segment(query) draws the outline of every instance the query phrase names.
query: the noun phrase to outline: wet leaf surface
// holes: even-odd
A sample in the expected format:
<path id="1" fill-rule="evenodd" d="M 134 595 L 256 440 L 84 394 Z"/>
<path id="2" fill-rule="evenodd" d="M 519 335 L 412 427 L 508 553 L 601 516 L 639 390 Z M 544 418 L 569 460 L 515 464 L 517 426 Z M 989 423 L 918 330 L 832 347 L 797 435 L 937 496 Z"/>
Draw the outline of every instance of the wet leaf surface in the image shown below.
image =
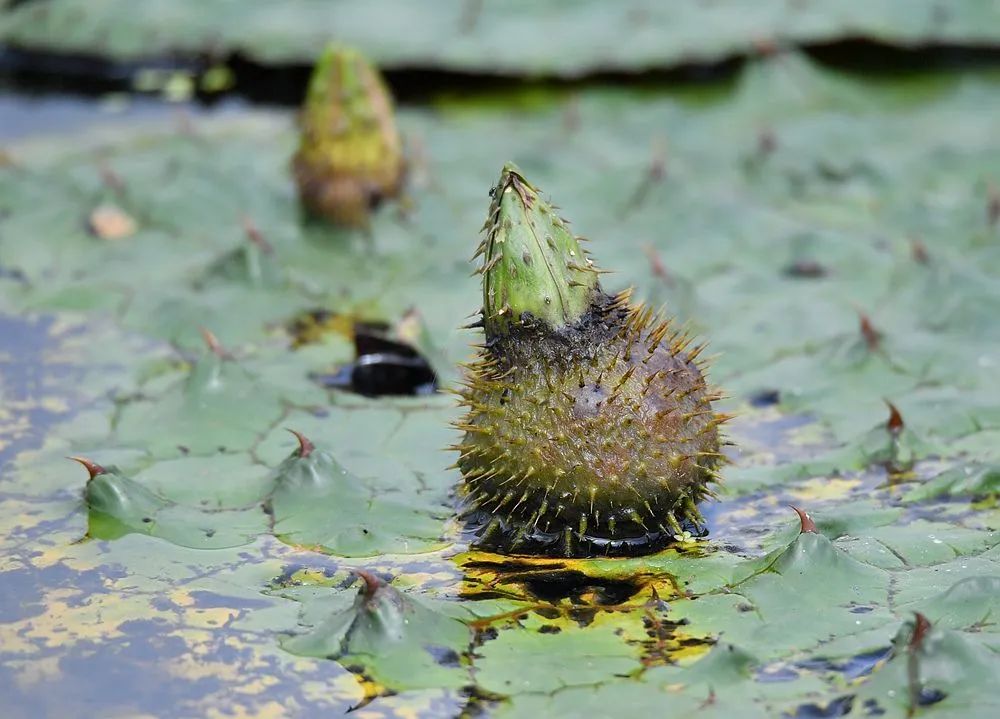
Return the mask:
<path id="1" fill-rule="evenodd" d="M 999 457 L 997 229 L 990 210 L 1000 153 L 994 118 L 1000 110 L 1000 83 L 988 72 L 869 81 L 822 71 L 794 54 L 751 62 L 732 88 L 644 92 L 607 88 L 502 98 L 503 104 L 455 100 L 399 113 L 400 129 L 423 153 L 411 173 L 406 213 L 384 206 L 373 216 L 370 236 L 303 221 L 286 167 L 295 140 L 291 113 L 257 111 L 198 123 L 183 132 L 170 125 L 105 128 L 67 140 L 14 144 L 0 173 L 0 687 L 13 716 L 65 715 L 87 705 L 109 714 L 269 716 L 292 712 L 440 716 L 483 710 L 489 715 L 612 716 L 633 712 L 812 716 L 863 715 L 874 707 L 902 717 L 916 700 L 918 716 L 994 715 L 1000 554 L 994 466 Z M 541 560 L 472 553 L 450 514 L 453 399 L 444 393 L 374 398 L 318 386 L 312 376 L 355 361 L 354 321 L 380 322 L 427 360 L 447 387 L 477 335 L 457 330 L 477 308 L 479 289 L 468 264 L 496 170 L 509 158 L 556 198 L 607 268 L 609 290 L 632 285 L 650 302 L 666 302 L 720 353 L 711 375 L 731 396 L 722 409 L 737 413 L 720 501 L 704 505 L 709 537 L 684 536 L 659 555 L 626 559 Z M 85 218 L 109 201 L 136 221 L 135 234 L 114 243 L 92 235 Z M 319 310 L 351 321 L 301 342 L 293 320 Z M 393 581 L 368 595 L 348 582 L 358 569 Z M 932 623 L 919 647 L 907 649 L 915 610 Z M 66 456 L 82 456 L 108 470 L 92 478 Z M 922 686 L 912 692 L 913 655 Z M 311 440 L 308 453 L 287 426 Z"/>

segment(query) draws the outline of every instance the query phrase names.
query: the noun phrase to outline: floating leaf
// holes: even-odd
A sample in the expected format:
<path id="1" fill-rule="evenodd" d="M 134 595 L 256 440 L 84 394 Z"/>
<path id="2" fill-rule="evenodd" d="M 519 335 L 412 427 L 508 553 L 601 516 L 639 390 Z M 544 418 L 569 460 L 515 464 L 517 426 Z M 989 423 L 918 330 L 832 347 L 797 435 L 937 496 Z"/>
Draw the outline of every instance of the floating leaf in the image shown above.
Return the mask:
<path id="1" fill-rule="evenodd" d="M 471 642 L 471 631 L 462 621 L 425 606 L 420 600 L 400 592 L 378 577 L 367 572 L 358 571 L 362 585 L 351 605 L 334 609 L 307 632 L 285 639 L 283 647 L 294 654 L 334 659 L 372 680 L 385 690 L 394 691 L 430 687 L 461 687 L 468 681 L 465 655 Z"/>
<path id="2" fill-rule="evenodd" d="M 301 446 L 275 470 L 275 488 L 268 501 L 276 537 L 287 543 L 343 556 L 371 556 L 384 553 L 403 554 L 425 551 L 443 546 L 441 520 L 425 507 L 395 501 L 389 497 L 379 497 L 356 476 L 350 473 L 327 452 L 314 446 L 300 435 Z"/>

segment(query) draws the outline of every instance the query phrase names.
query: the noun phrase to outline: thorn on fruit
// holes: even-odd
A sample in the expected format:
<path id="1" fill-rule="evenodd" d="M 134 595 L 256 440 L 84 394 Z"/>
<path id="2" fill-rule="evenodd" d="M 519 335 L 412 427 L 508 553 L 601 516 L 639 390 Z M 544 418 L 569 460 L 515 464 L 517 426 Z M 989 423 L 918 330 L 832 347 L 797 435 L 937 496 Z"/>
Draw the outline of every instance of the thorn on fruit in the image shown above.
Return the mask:
<path id="1" fill-rule="evenodd" d="M 809 533 L 817 533 L 817 529 L 815 524 L 811 517 L 803 510 L 793 505 L 789 505 L 797 514 L 800 520 L 800 534 Z"/>
<path id="2" fill-rule="evenodd" d="M 995 227 L 1000 221 L 1000 188 L 991 182 L 987 190 L 987 221 L 990 227 Z"/>
<path id="3" fill-rule="evenodd" d="M 98 475 L 106 473 L 106 469 L 102 466 L 86 458 L 75 456 L 70 456 L 66 458 L 76 462 L 77 462 L 86 468 L 89 474 L 89 479 L 92 480 Z"/>
<path id="4" fill-rule="evenodd" d="M 306 437 L 302 433 L 290 428 L 286 428 L 286 430 L 295 436 L 299 444 L 298 453 L 299 457 L 304 459 L 311 455 L 315 448 L 315 445 Z"/>

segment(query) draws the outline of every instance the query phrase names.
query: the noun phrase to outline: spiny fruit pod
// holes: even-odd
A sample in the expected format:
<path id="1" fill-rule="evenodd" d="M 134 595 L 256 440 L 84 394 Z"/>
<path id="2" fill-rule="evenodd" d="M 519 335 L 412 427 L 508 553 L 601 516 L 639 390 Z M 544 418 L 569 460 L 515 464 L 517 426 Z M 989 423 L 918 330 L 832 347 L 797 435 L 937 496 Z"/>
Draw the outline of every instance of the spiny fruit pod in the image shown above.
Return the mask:
<path id="1" fill-rule="evenodd" d="M 628 292 L 612 296 L 600 289 L 599 272 L 568 227 L 514 165 L 507 164 L 494 188 L 483 240 L 472 260 L 481 257 L 483 297 L 482 322 L 486 339 L 457 392 L 468 412 L 455 426 L 466 433 L 458 445 L 463 515 L 476 534 L 476 546 L 501 552 L 575 556 L 647 553 L 663 546 L 685 529 L 703 521 L 696 504 L 709 495 L 723 459 L 719 426 L 729 418 L 714 411 L 711 403 L 720 397 L 707 387 L 699 356 L 705 345 L 693 345 L 691 338 L 644 307 L 631 304 Z"/>
<path id="2" fill-rule="evenodd" d="M 383 199 L 396 196 L 401 189 L 404 167 L 400 136 L 395 125 L 391 94 L 377 69 L 356 50 L 329 44 L 321 57 L 311 77 L 300 119 L 301 137 L 292 165 L 301 201 L 307 210 L 336 224 L 348 226 L 367 226 L 370 211 Z"/>

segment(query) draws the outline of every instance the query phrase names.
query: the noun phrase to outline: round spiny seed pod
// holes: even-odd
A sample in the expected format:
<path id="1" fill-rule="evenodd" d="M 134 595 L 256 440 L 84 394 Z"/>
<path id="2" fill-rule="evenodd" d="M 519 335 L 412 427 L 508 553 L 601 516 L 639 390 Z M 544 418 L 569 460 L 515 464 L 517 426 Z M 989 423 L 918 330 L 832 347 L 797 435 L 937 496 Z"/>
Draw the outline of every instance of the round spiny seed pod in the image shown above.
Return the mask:
<path id="1" fill-rule="evenodd" d="M 300 119 L 301 139 L 292 166 L 301 201 L 307 210 L 336 224 L 351 226 L 366 226 L 370 212 L 382 199 L 396 196 L 401 188 L 404 166 L 400 137 L 395 125 L 391 94 L 378 70 L 357 51 L 331 45 L 326 48 L 311 77 Z"/>
<path id="2" fill-rule="evenodd" d="M 477 546 L 503 552 L 576 556 L 649 552 L 666 544 L 686 527 L 703 521 L 696 504 L 708 495 L 722 461 L 719 426 L 729 418 L 713 411 L 711 402 L 719 397 L 709 390 L 697 358 L 703 347 L 646 308 L 630 304 L 628 292 L 611 297 L 600 289 L 599 272 L 566 225 L 515 167 L 506 165 L 494 190 L 483 241 L 474 258 L 482 256 L 483 307 L 481 324 L 487 337 L 476 361 L 468 365 L 459 393 L 467 414 L 456 426 L 466 433 L 458 446 L 465 517 L 477 534 Z"/>

